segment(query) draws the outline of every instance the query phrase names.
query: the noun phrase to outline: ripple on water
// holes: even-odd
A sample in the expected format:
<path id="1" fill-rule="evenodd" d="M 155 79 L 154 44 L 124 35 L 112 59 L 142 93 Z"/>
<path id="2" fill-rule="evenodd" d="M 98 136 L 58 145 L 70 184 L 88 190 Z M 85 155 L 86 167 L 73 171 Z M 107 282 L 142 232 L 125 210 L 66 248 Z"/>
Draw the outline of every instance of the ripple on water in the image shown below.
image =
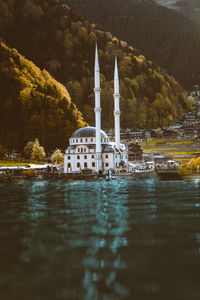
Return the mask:
<path id="1" fill-rule="evenodd" d="M 200 179 L 181 181 L 161 181 L 154 178 L 144 180 L 118 179 L 111 181 L 74 181 L 64 182 L 60 180 L 54 181 L 28 181 L 0 184 L 0 292 L 4 299 L 50 299 L 80 299 L 93 300 L 134 299 L 199 299 L 200 291 L 199 281 L 200 275 Z"/>

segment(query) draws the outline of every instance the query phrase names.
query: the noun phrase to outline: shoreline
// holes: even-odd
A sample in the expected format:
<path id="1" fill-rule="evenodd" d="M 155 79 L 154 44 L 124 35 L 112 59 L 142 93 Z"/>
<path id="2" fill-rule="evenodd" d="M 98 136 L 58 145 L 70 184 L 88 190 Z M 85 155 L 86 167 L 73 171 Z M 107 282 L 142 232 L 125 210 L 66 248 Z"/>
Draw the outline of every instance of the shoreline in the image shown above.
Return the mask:
<path id="1" fill-rule="evenodd" d="M 124 174 L 126 173 L 120 174 L 115 174 L 110 178 L 106 178 L 106 176 L 102 175 L 98 175 L 94 174 L 90 175 L 80 174 L 73 175 L 55 174 L 42 175 L 32 176 L 26 176 L 22 175 L 16 176 L 0 176 L 0 183 L 3 182 L 26 181 L 36 181 L 41 180 L 39 181 L 52 180 L 72 181 L 81 180 L 87 181 L 100 180 L 111 181 L 117 179 L 132 179 L 134 180 L 139 179 L 143 180 L 141 179 L 157 178 L 161 180 L 184 180 L 200 178 L 200 173 L 192 173 L 183 175 L 178 173 L 177 171 L 176 175 L 178 176 L 170 176 L 169 174 L 165 173 L 168 176 L 159 176 L 159 174 L 155 171 L 151 172 L 131 173 Z"/>

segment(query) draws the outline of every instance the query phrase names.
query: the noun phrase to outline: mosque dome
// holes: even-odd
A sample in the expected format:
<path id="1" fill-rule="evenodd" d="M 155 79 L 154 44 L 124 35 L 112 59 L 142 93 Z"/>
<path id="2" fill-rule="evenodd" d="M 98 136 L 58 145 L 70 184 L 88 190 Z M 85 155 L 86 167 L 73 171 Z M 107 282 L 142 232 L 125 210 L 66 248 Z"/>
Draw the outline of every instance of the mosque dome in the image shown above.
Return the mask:
<path id="1" fill-rule="evenodd" d="M 82 127 L 84 128 L 80 128 L 77 130 L 72 134 L 72 138 L 87 137 L 96 137 L 96 128 L 94 127 Z M 103 131 L 101 129 L 101 138 L 108 138 L 107 134 Z"/>

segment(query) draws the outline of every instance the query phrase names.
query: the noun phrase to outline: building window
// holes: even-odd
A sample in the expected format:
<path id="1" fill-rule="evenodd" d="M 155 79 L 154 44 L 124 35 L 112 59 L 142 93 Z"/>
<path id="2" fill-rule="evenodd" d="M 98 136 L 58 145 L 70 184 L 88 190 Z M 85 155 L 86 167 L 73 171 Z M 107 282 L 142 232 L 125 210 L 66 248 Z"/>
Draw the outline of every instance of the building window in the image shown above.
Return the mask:
<path id="1" fill-rule="evenodd" d="M 81 144 L 82 142 L 82 137 L 80 140 Z"/>
<path id="2" fill-rule="evenodd" d="M 71 168 L 71 164 L 69 162 L 68 164 L 68 168 Z"/>
<path id="3" fill-rule="evenodd" d="M 80 152 L 80 148 L 78 148 L 78 152 Z"/>
<path id="4" fill-rule="evenodd" d="M 70 160 L 70 156 L 68 156 L 68 160 Z"/>
<path id="5" fill-rule="evenodd" d="M 115 157 L 117 158 L 117 153 Z"/>
<path id="6" fill-rule="evenodd" d="M 85 142 L 87 142 L 88 141 L 86 137 Z"/>
<path id="7" fill-rule="evenodd" d="M 91 142 L 93 142 L 93 138 L 91 138 Z"/>
<path id="8" fill-rule="evenodd" d="M 77 159 L 80 159 L 80 156 L 78 154 Z"/>
<path id="9" fill-rule="evenodd" d="M 76 143 L 78 143 L 78 139 L 76 139 Z"/>
<path id="10" fill-rule="evenodd" d="M 84 148 L 84 152 L 86 152 L 86 148 Z"/>
<path id="11" fill-rule="evenodd" d="M 81 146 L 81 152 L 83 152 L 83 148 Z"/>
<path id="12" fill-rule="evenodd" d="M 84 155 L 84 159 L 87 159 L 87 155 Z"/>
<path id="13" fill-rule="evenodd" d="M 109 163 L 105 163 L 105 166 L 108 167 L 109 167 Z"/>
<path id="14" fill-rule="evenodd" d="M 92 155 L 92 159 L 94 159 L 94 155 Z"/>
<path id="15" fill-rule="evenodd" d="M 106 153 L 105 158 L 108 159 L 108 154 L 107 155 Z"/>
<path id="16" fill-rule="evenodd" d="M 80 163 L 77 163 L 77 168 L 80 168 Z"/>
<path id="17" fill-rule="evenodd" d="M 95 162 L 92 162 L 92 167 L 95 167 Z"/>
<path id="18" fill-rule="evenodd" d="M 87 168 L 87 163 L 85 162 L 84 164 L 84 168 Z"/>

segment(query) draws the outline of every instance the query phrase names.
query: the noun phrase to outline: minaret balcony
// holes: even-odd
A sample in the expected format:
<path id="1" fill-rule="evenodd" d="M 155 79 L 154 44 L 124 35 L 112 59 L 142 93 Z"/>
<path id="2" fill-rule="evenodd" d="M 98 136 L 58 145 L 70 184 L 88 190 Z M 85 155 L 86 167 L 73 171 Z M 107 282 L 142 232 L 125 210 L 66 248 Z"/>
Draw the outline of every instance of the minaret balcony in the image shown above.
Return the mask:
<path id="1" fill-rule="evenodd" d="M 94 92 L 101 92 L 101 88 L 100 87 L 98 88 L 94 88 Z"/>
<path id="2" fill-rule="evenodd" d="M 99 107 L 95 107 L 94 110 L 96 112 L 101 112 L 102 110 L 103 109 Z"/>
<path id="3" fill-rule="evenodd" d="M 114 115 L 120 115 L 122 113 L 119 111 L 114 111 Z"/>

